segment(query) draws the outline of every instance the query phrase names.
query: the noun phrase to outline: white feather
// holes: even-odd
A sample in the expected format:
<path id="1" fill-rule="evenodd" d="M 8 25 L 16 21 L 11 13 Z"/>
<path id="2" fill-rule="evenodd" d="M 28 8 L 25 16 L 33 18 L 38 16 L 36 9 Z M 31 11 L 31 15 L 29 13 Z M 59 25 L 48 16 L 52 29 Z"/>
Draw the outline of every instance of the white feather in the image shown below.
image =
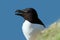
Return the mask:
<path id="1" fill-rule="evenodd" d="M 40 30 L 41 32 L 44 28 L 43 25 L 37 24 L 33 24 L 26 20 L 25 21 L 23 24 L 22 29 L 23 33 L 27 40 L 35 40 L 35 39 L 39 32 L 40 34 Z"/>

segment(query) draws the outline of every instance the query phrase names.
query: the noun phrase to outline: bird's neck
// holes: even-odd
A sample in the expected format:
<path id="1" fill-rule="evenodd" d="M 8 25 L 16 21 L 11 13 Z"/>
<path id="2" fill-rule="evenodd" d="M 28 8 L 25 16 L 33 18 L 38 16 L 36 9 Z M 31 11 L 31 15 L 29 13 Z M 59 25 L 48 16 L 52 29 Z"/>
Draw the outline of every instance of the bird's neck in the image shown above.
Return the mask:
<path id="1" fill-rule="evenodd" d="M 28 18 L 28 20 L 30 23 L 39 24 L 41 24 L 39 22 L 41 21 L 37 18 Z"/>
<path id="2" fill-rule="evenodd" d="M 28 28 L 29 27 L 30 27 L 32 23 L 31 23 L 27 20 L 25 20 L 23 24 L 23 27 Z M 26 26 L 27 27 L 25 27 L 25 26 Z"/>

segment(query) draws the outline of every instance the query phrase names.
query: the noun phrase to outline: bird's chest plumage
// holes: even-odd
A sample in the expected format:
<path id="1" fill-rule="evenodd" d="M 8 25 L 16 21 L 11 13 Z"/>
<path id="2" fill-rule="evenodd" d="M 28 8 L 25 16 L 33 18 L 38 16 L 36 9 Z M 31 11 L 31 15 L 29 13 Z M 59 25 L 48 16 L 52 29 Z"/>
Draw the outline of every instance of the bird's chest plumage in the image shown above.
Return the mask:
<path id="1" fill-rule="evenodd" d="M 27 40 L 31 40 L 29 39 L 34 36 L 34 38 L 36 34 L 40 31 L 44 29 L 45 28 L 41 25 L 35 24 L 30 23 L 29 21 L 25 20 L 24 24 L 23 22 L 22 30 L 24 35 L 27 39 Z M 33 40 L 33 39 L 32 38 L 32 40 Z"/>

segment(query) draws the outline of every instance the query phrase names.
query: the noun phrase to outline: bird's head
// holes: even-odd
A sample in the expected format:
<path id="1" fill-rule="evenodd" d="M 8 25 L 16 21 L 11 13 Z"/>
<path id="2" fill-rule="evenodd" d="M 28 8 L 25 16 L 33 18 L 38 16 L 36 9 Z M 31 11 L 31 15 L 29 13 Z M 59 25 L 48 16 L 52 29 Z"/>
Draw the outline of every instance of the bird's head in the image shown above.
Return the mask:
<path id="1" fill-rule="evenodd" d="M 25 19 L 31 19 L 38 18 L 37 11 L 36 13 L 35 9 L 31 8 L 27 8 L 22 10 L 18 10 L 14 11 L 16 12 L 16 15 L 21 16 Z"/>

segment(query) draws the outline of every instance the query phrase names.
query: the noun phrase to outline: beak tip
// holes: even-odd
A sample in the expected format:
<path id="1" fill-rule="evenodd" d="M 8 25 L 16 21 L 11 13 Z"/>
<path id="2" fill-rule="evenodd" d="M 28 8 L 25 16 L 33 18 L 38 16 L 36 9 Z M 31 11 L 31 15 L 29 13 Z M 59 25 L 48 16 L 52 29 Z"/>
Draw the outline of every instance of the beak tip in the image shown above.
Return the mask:
<path id="1" fill-rule="evenodd" d="M 14 15 L 22 16 L 23 14 L 21 13 L 26 13 L 24 11 L 20 10 L 16 10 L 15 12 L 16 14 Z"/>
<path id="2" fill-rule="evenodd" d="M 19 12 L 19 10 L 14 11 L 17 12 Z"/>
<path id="3" fill-rule="evenodd" d="M 15 15 L 17 15 L 16 13 Z"/>
<path id="4" fill-rule="evenodd" d="M 16 13 L 15 15 L 17 15 Z"/>
<path id="5" fill-rule="evenodd" d="M 17 14 L 14 15 L 21 16 L 22 14 L 15 13 Z"/>

